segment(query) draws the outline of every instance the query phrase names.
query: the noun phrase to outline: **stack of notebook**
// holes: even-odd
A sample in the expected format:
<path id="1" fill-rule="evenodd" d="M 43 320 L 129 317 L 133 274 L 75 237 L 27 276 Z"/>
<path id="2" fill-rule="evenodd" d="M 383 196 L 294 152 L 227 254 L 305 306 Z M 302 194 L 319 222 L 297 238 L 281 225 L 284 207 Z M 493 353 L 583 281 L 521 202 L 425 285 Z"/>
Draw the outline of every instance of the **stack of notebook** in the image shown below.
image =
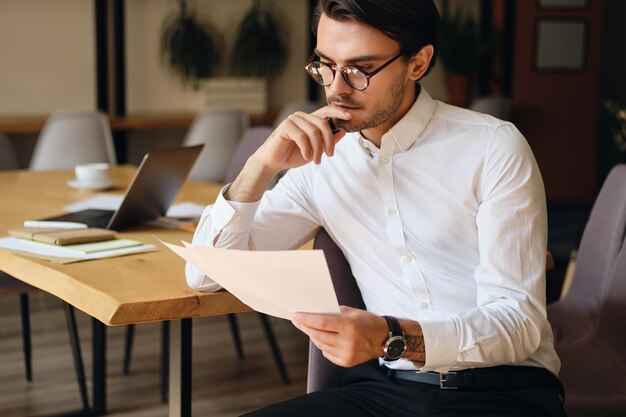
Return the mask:
<path id="1" fill-rule="evenodd" d="M 155 245 L 147 245 L 135 240 L 116 238 L 116 231 L 94 228 L 72 229 L 44 228 L 21 228 L 9 231 L 10 238 L 0 239 L 0 248 L 7 249 L 59 261 L 95 259 L 118 256 L 133 253 L 155 250 Z"/>

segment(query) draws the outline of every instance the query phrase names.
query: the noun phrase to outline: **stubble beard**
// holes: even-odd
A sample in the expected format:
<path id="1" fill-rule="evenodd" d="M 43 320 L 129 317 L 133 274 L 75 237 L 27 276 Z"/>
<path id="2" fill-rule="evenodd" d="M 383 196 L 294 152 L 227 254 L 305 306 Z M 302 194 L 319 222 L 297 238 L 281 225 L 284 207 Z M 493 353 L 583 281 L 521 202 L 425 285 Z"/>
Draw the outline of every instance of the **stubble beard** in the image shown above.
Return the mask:
<path id="1" fill-rule="evenodd" d="M 405 93 L 405 84 L 406 72 L 403 72 L 396 78 L 385 96 L 381 98 L 372 106 L 374 110 L 370 115 L 366 115 L 363 119 L 357 122 L 350 120 L 334 119 L 336 127 L 343 129 L 347 132 L 355 132 L 376 127 L 384 123 L 394 116 L 400 108 L 404 99 Z M 337 103 L 342 103 L 350 105 L 360 105 L 350 99 L 352 98 L 337 99 L 333 97 L 329 97 L 328 104 Z"/>

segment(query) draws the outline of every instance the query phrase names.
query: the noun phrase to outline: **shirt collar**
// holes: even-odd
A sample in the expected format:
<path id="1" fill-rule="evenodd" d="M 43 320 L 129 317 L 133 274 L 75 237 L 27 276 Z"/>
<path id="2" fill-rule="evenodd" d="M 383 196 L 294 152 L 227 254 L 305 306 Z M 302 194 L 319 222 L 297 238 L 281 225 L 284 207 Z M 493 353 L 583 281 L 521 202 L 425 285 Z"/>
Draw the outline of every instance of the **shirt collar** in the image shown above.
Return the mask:
<path id="1" fill-rule="evenodd" d="M 415 102 L 406 114 L 387 132 L 383 136 L 381 142 L 381 146 L 386 148 L 393 144 L 393 149 L 392 153 L 403 152 L 407 150 L 414 144 L 421 134 L 435 112 L 436 103 L 423 86 L 420 86 L 420 92 Z M 358 133 L 358 141 L 364 151 L 370 156 L 378 151 L 375 145 Z"/>
<path id="2" fill-rule="evenodd" d="M 391 140 L 395 141 L 395 152 L 403 152 L 409 149 L 417 140 L 434 114 L 436 106 L 435 102 L 423 86 L 421 86 L 419 95 L 412 107 L 409 110 L 388 132 L 383 135 L 382 142 Z"/>

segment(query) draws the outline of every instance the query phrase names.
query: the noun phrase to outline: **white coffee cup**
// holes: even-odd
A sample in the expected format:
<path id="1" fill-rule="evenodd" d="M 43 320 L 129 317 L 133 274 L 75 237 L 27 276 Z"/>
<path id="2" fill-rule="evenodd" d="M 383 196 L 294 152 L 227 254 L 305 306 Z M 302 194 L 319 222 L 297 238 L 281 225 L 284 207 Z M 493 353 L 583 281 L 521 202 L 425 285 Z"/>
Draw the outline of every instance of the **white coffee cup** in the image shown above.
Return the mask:
<path id="1" fill-rule="evenodd" d="M 76 165 L 74 169 L 77 181 L 82 184 L 101 184 L 109 182 L 109 175 L 110 165 L 107 163 L 91 163 L 89 164 L 84 164 Z"/>

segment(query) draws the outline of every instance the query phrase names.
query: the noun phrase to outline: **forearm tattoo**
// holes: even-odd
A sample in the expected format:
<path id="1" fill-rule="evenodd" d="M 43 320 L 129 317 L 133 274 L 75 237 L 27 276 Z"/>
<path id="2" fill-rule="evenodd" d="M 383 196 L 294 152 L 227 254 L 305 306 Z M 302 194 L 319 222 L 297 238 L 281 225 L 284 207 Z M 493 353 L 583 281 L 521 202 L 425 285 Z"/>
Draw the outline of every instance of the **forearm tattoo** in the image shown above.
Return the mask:
<path id="1" fill-rule="evenodd" d="M 423 336 L 406 336 L 407 347 L 407 351 L 410 352 L 424 353 L 425 351 L 424 338 Z"/>

